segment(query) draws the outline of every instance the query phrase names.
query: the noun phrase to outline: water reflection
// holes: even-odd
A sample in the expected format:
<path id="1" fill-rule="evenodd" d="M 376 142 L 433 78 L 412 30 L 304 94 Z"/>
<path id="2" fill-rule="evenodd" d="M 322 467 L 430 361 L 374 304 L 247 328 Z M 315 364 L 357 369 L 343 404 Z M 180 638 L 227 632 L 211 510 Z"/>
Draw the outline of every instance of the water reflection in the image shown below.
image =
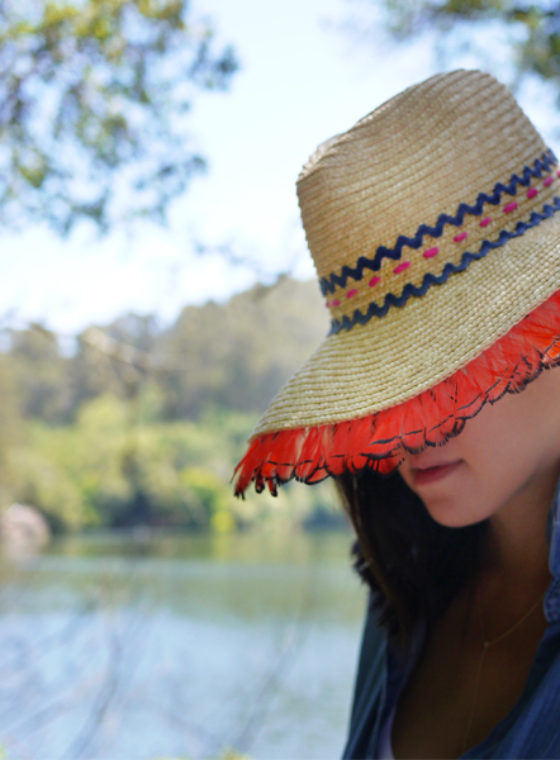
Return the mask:
<path id="1" fill-rule="evenodd" d="M 18 566 L 3 565 L 0 592 L 0 738 L 9 758 L 144 760 L 161 757 L 218 758 L 228 745 L 257 759 L 339 757 L 347 719 L 365 592 L 348 568 L 349 534 L 329 533 L 316 535 L 187 536 L 168 534 L 116 534 L 69 538 L 54 545 L 48 555 Z"/>

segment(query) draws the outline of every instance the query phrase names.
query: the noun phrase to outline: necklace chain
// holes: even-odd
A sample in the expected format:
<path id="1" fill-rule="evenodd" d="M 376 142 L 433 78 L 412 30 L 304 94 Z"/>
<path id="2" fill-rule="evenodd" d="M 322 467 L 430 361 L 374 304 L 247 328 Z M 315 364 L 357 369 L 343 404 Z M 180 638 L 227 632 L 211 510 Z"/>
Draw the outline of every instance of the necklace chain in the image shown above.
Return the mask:
<path id="1" fill-rule="evenodd" d="M 483 645 L 485 649 L 487 649 L 505 638 L 511 634 L 527 620 L 537 608 L 541 602 L 544 595 L 542 593 L 528 611 L 508 629 L 504 632 L 492 640 L 484 640 Z"/>
<path id="2" fill-rule="evenodd" d="M 538 598 L 524 615 L 504 632 L 491 640 L 486 640 L 481 620 L 479 618 L 483 637 L 483 643 L 477 666 L 473 699 L 467 722 L 461 753 L 462 755 L 468 748 L 468 742 L 475 716 L 481 675 L 486 654 L 491 647 L 507 637 L 521 626 L 535 611 L 544 598 L 544 594 L 540 594 Z"/>

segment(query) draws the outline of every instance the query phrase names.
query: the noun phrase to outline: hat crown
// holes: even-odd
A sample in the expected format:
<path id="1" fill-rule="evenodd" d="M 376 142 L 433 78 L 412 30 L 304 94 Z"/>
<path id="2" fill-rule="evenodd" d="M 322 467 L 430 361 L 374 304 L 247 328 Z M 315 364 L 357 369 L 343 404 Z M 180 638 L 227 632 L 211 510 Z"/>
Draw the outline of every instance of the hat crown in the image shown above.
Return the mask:
<path id="1" fill-rule="evenodd" d="M 400 93 L 357 122 L 350 130 L 322 144 L 302 169 L 297 186 L 302 218 L 309 247 L 319 276 L 324 283 L 333 275 L 340 275 L 346 268 L 355 270 L 361 258 L 373 261 L 379 247 L 393 248 L 402 235 L 412 239 L 422 225 L 435 226 L 442 214 L 456 216 L 459 204 L 475 204 L 479 193 L 491 194 L 497 184 L 510 182 L 513 175 L 521 176 L 524 167 L 533 167 L 546 151 L 546 145 L 506 87 L 485 72 L 460 70 L 435 76 Z M 398 297 L 400 284 L 393 281 L 396 260 L 394 256 L 389 269 L 369 267 L 376 275 L 380 293 L 392 292 Z M 353 310 L 342 294 L 328 302 L 334 317 Z M 445 256 L 438 250 L 439 260 L 432 263 L 437 269 Z M 372 295 L 368 293 L 362 297 L 362 306 Z M 358 271 L 357 281 L 362 280 L 364 272 Z"/>

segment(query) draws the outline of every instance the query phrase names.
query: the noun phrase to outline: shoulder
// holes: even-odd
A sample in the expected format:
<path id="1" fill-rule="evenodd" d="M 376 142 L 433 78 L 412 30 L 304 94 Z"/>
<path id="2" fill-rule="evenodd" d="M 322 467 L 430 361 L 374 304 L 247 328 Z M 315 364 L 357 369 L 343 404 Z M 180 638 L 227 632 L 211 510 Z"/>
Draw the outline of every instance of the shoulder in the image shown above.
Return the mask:
<path id="1" fill-rule="evenodd" d="M 386 658 L 388 644 L 384 633 L 377 623 L 377 615 L 372 595 L 370 594 L 368 601 L 363 629 L 355 688 L 355 695 L 362 692 L 374 680 L 373 675 L 383 671 Z"/>
<path id="2" fill-rule="evenodd" d="M 554 627 L 548 630 L 540 646 L 523 695 L 516 707 L 504 721 L 495 728 L 486 744 L 493 754 L 485 754 L 484 757 L 560 758 L 560 653 L 560 626 L 558 622 Z"/>
<path id="3" fill-rule="evenodd" d="M 387 650 L 388 645 L 384 634 L 377 624 L 373 602 L 370 595 L 366 612 L 354 689 L 347 744 L 342 757 L 347 758 L 366 756 L 368 747 L 374 738 L 376 724 L 385 704 L 386 696 L 387 665 L 388 661 Z"/>
<path id="4" fill-rule="evenodd" d="M 535 664 L 536 673 L 533 684 L 530 679 L 528 684 L 527 713 L 529 718 L 527 728 L 530 732 L 532 741 L 537 740 L 539 757 L 560 757 L 560 627 L 558 622 L 548 633 L 541 645 L 541 650 L 538 654 Z"/>

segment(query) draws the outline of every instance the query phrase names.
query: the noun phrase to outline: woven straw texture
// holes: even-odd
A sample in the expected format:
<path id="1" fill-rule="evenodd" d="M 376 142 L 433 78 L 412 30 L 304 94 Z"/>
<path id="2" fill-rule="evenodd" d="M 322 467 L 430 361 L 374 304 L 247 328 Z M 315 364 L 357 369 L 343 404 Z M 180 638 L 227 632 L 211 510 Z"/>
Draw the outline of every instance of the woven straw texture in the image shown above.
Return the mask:
<path id="1" fill-rule="evenodd" d="M 298 181 L 298 195 L 307 239 L 333 320 L 333 331 L 304 366 L 277 395 L 253 434 L 320 425 L 358 418 L 394 406 L 435 385 L 474 358 L 560 288 L 560 193 L 557 169 L 545 144 L 505 87 L 485 73 L 460 71 L 434 77 L 394 97 L 343 134 L 320 147 L 303 169 Z"/>

